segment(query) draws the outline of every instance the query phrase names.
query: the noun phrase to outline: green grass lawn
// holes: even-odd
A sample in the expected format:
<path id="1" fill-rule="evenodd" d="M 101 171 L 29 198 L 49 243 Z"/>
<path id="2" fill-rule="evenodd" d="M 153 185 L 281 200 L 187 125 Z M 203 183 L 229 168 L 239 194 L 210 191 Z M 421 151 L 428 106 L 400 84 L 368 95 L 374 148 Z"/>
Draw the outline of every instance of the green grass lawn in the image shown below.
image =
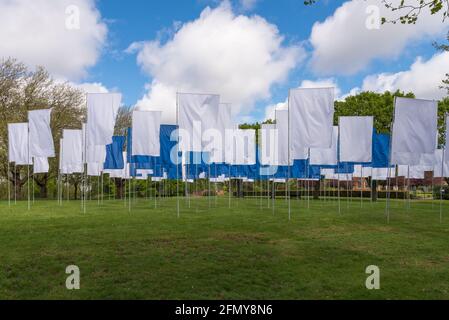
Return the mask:
<path id="1" fill-rule="evenodd" d="M 258 199 L 232 200 L 232 208 L 228 209 L 228 199 L 224 197 L 215 202 L 214 198 L 191 199 L 190 210 L 186 199 L 180 200 L 181 216 L 176 215 L 176 199 L 162 199 L 155 209 L 153 201 L 141 199 L 134 203 L 130 213 L 122 201 L 105 201 L 99 207 L 96 201 L 89 202 L 86 215 L 80 211 L 80 201 L 64 202 L 62 206 L 53 201 L 36 201 L 29 212 L 25 201 L 9 207 L 7 202 L 0 203 L 0 299 L 250 299 L 449 299 L 449 202 L 443 206 L 443 224 L 440 219 L 438 202 L 412 202 L 411 209 L 407 210 L 402 201 L 391 201 L 391 219 L 388 225 L 385 216 L 385 202 L 371 203 L 366 200 L 362 210 L 359 200 L 341 201 L 341 215 L 336 201 L 311 201 L 308 209 L 306 201 L 292 200 L 292 220 L 288 220 L 287 202 L 277 199 L 275 212 L 269 207 L 266 199 L 261 203 Z M 365 287 L 365 267 L 376 264 L 381 269 L 381 290 L 368 291 Z M 65 288 L 65 268 L 73 263 L 81 269 L 81 289 L 70 291 Z"/>

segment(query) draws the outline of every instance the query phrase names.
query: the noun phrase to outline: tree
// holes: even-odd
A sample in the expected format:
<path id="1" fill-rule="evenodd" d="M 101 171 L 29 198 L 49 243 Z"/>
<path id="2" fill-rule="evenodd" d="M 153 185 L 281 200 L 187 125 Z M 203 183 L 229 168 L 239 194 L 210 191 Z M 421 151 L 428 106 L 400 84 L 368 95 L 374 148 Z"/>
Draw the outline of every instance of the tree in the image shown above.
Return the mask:
<path id="1" fill-rule="evenodd" d="M 57 157 L 49 159 L 50 169 L 49 173 L 36 175 L 33 177 L 40 190 L 41 197 L 47 197 L 47 188 L 49 180 L 57 177 L 59 158 L 59 143 L 63 128 L 81 128 L 81 124 L 85 118 L 84 97 L 81 91 L 65 83 L 56 83 L 45 69 L 40 67 L 33 71 L 29 71 L 25 65 L 14 59 L 9 59 L 0 60 L 0 173 L 1 177 L 9 179 L 16 191 L 16 196 L 20 197 L 22 187 L 27 183 L 28 179 L 26 172 L 26 166 L 11 167 L 8 174 L 7 145 L 7 124 L 17 122 L 28 122 L 28 111 L 38 109 L 45 109 L 52 108 L 51 128 L 55 144 L 55 148 Z"/>
<path id="2" fill-rule="evenodd" d="M 125 136 L 127 133 L 127 128 L 131 127 L 132 123 L 132 111 L 131 107 L 124 106 L 119 109 L 116 121 L 114 130 L 114 134 L 118 136 Z M 116 193 L 115 195 L 116 199 L 121 199 L 124 195 L 124 180 L 120 178 L 114 178 L 114 181 Z M 127 142 L 125 140 L 125 149 Z"/>
<path id="3" fill-rule="evenodd" d="M 344 101 L 336 101 L 335 104 L 334 125 L 338 125 L 338 118 L 341 116 L 374 116 L 374 126 L 378 133 L 389 133 L 391 130 L 391 126 L 393 119 L 394 97 L 404 97 L 413 98 L 415 97 L 413 93 L 408 93 L 406 94 L 400 91 L 393 93 L 388 91 L 384 93 L 376 93 L 367 91 L 352 96 L 348 96 Z"/>

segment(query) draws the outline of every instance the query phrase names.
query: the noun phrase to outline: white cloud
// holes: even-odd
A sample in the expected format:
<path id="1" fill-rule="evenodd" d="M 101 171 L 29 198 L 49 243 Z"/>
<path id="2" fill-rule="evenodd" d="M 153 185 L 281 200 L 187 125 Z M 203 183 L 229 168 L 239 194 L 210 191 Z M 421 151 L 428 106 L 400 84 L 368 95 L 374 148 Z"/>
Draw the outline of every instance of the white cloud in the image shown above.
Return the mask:
<path id="1" fill-rule="evenodd" d="M 107 93 L 111 91 L 101 83 L 96 82 L 90 83 L 86 83 L 81 83 L 80 84 L 72 83 L 70 84 L 77 88 L 85 92 L 86 93 Z"/>
<path id="2" fill-rule="evenodd" d="M 333 78 L 326 78 L 328 79 L 309 80 L 305 80 L 301 82 L 300 88 L 327 88 L 334 87 L 335 89 L 335 96 L 338 100 L 341 94 L 341 91 L 335 79 Z"/>
<path id="3" fill-rule="evenodd" d="M 402 91 L 415 93 L 417 98 L 430 99 L 438 100 L 447 95 L 445 91 L 439 88 L 449 69 L 449 52 L 444 52 L 435 55 L 425 62 L 420 56 L 411 66 L 410 69 L 402 72 L 394 73 L 382 73 L 368 76 L 364 79 L 362 89 L 365 91 L 383 92 L 387 90 L 394 91 L 398 89 Z"/>
<path id="4" fill-rule="evenodd" d="M 442 35 L 447 29 L 447 24 L 443 24 L 440 19 L 423 11 L 416 25 L 384 24 L 378 29 L 371 29 L 367 27 L 367 23 L 379 21 L 371 19 L 375 16 L 380 17 L 392 17 L 392 12 L 387 9 L 377 0 L 353 0 L 344 3 L 329 17 L 323 22 L 316 22 L 311 31 L 310 41 L 314 49 L 311 60 L 311 67 L 318 74 L 324 75 L 341 74 L 353 74 L 366 68 L 376 58 L 387 58 L 392 59 L 397 58 L 408 44 L 430 37 Z M 378 8 L 378 14 L 375 13 Z"/>
<path id="5" fill-rule="evenodd" d="M 96 63 L 106 39 L 107 27 L 101 20 L 100 14 L 95 7 L 95 0 L 90 0 L 9 0 L 0 2 L 0 57 L 14 57 L 33 68 L 37 65 L 43 66 L 53 75 L 58 78 L 71 79 L 78 79 L 86 75 L 87 69 Z M 76 28 L 79 20 L 79 29 Z M 76 18 L 79 11 L 79 19 Z"/>
<path id="6" fill-rule="evenodd" d="M 275 111 L 278 110 L 287 110 L 288 108 L 288 102 L 287 100 L 284 102 L 282 102 L 275 104 L 270 105 L 266 107 L 265 114 L 265 119 L 263 120 L 275 120 Z"/>
<path id="7" fill-rule="evenodd" d="M 164 109 L 164 121 L 174 121 L 176 91 L 187 92 L 220 93 L 223 101 L 233 103 L 234 115 L 242 111 L 246 115 L 252 108 L 256 101 L 269 98 L 271 87 L 286 80 L 290 71 L 302 61 L 305 55 L 304 50 L 298 46 L 284 46 L 282 36 L 275 25 L 270 24 L 264 19 L 258 16 L 235 15 L 228 1 L 214 9 L 206 8 L 197 20 L 184 24 L 165 44 L 157 40 L 132 44 L 128 51 L 138 51 L 137 60 L 142 69 L 153 79 L 148 86 L 148 92 L 136 105 L 142 109 Z"/>
<path id="8" fill-rule="evenodd" d="M 247 11 L 254 9 L 258 1 L 259 0 L 239 0 L 240 6 L 242 10 Z"/>

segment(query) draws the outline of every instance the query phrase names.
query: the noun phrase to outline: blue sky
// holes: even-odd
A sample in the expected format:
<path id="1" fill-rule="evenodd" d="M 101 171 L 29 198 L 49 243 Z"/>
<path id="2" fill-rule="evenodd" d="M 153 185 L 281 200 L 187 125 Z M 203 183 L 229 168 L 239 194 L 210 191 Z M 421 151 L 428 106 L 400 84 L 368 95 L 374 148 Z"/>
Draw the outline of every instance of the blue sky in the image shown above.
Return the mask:
<path id="1" fill-rule="evenodd" d="M 0 29 L 10 30 L 8 23 L 13 24 L 14 32 L 0 31 L 0 37 L 6 45 L 0 46 L 0 56 L 16 56 L 30 66 L 45 65 L 56 78 L 79 85 L 88 92 L 97 89 L 122 92 L 124 104 L 145 109 L 172 108 L 170 95 L 173 90 L 221 91 L 220 82 L 223 86 L 223 96 L 235 105 L 235 116 L 240 121 L 252 121 L 263 120 L 275 106 L 282 108 L 290 88 L 301 86 L 337 86 L 337 98 L 362 90 L 380 91 L 399 89 L 416 92 L 419 97 L 440 99 L 444 94 L 437 87 L 445 72 L 449 72 L 449 56 L 436 52 L 431 42 L 444 40 L 448 25 L 439 19 L 425 16 L 418 26 L 382 26 L 380 30 L 367 30 L 365 22 L 370 16 L 368 5 L 377 5 L 381 16 L 385 13 L 378 0 L 320 1 L 315 6 L 305 6 L 300 0 L 235 0 L 231 1 L 179 0 L 154 1 L 136 0 L 129 1 L 91 0 L 58 1 L 56 6 L 49 0 L 34 0 L 35 7 L 22 0 L 12 0 L 10 6 L 0 4 Z M 81 28 L 79 33 L 57 32 L 57 26 L 48 27 L 46 22 L 58 20 L 60 14 L 67 16 L 66 7 L 72 3 L 79 7 Z M 216 19 L 217 33 L 209 44 L 193 38 L 195 34 L 204 34 L 203 25 L 216 26 L 212 19 Z M 241 51 L 242 61 L 258 61 L 246 70 L 246 64 L 236 65 L 235 57 L 226 59 Z M 190 49 L 187 40 L 194 46 L 205 46 L 205 50 L 196 56 L 195 51 L 184 53 Z M 30 17 L 22 13 L 16 21 L 4 18 L 18 12 L 30 12 Z M 36 30 L 24 29 L 34 20 Z M 39 18 L 31 14 L 40 8 L 42 12 Z M 249 50 L 260 45 L 260 53 Z M 210 63 L 218 52 L 215 65 Z M 190 71 L 176 72 L 185 67 Z M 207 64 L 202 65 L 200 60 L 207 60 Z M 190 34 L 186 31 L 191 23 Z M 228 49 L 222 50 L 222 43 Z M 215 84 L 214 77 L 220 80 Z"/>

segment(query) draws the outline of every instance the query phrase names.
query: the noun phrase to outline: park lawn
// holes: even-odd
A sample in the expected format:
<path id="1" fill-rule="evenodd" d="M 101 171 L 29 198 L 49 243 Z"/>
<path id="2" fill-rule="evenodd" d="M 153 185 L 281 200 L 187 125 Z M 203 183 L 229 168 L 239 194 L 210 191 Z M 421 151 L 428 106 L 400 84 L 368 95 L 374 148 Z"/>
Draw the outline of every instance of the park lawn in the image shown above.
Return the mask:
<path id="1" fill-rule="evenodd" d="M 305 201 L 291 200 L 292 219 L 288 220 L 287 202 L 282 199 L 276 200 L 275 211 L 268 207 L 268 199 L 233 199 L 229 210 L 227 197 L 216 199 L 198 198 L 190 199 L 190 209 L 186 198 L 180 200 L 180 218 L 176 213 L 176 199 L 161 199 L 155 208 L 153 200 L 140 199 L 134 202 L 130 213 L 123 201 L 106 200 L 100 205 L 95 201 L 89 201 L 86 214 L 82 212 L 79 201 L 65 201 L 61 206 L 55 201 L 36 201 L 28 212 L 26 201 L 8 206 L 7 202 L 0 202 L 0 299 L 449 299 L 449 202 L 443 205 L 443 220 L 440 224 L 439 202 L 412 202 L 409 211 L 403 201 L 391 201 L 391 218 L 388 224 L 385 215 L 385 202 L 372 203 L 365 200 L 362 209 L 359 200 L 341 200 L 341 214 L 336 201 L 310 201 L 310 209 Z M 381 290 L 367 290 L 365 286 L 365 268 L 370 265 L 379 266 L 381 274 Z M 81 273 L 81 290 L 67 290 L 65 268 L 72 264 L 77 265 Z"/>

